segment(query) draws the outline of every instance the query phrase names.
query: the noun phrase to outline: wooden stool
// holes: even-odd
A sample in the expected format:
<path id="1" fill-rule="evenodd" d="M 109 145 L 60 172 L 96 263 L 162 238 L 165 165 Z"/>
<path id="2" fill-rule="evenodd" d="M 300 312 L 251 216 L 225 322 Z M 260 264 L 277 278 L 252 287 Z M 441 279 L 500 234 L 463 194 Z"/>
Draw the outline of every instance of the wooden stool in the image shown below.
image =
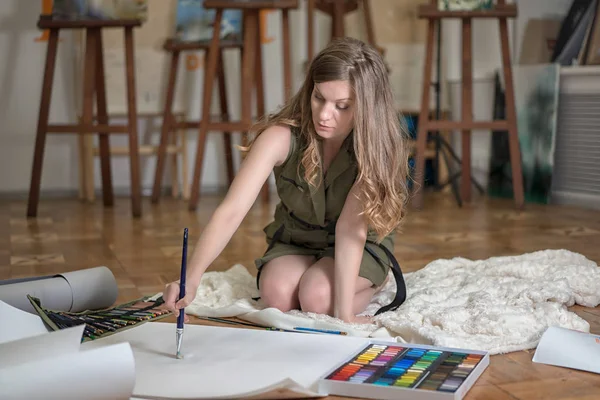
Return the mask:
<path id="1" fill-rule="evenodd" d="M 141 217 L 141 194 L 136 107 L 134 53 L 133 42 L 133 28 L 142 25 L 140 20 L 101 20 L 67 21 L 53 20 L 51 15 L 41 15 L 37 25 L 42 30 L 49 30 L 49 35 L 34 154 L 27 213 L 27 217 L 36 217 L 39 198 L 46 134 L 51 133 L 86 134 L 98 132 L 104 206 L 113 206 L 114 198 L 112 185 L 108 134 L 119 133 L 129 135 L 131 190 L 131 208 L 134 217 Z M 86 37 L 82 117 L 77 125 L 49 125 L 49 113 L 59 33 L 60 29 L 86 29 Z M 128 125 L 112 126 L 108 124 L 103 57 L 102 32 L 103 28 L 124 28 L 128 109 Z M 93 124 L 94 106 L 94 96 L 96 96 L 98 124 Z"/>
<path id="2" fill-rule="evenodd" d="M 182 197 L 185 201 L 189 199 L 189 189 L 187 136 L 185 130 L 181 129 L 177 129 L 176 133 L 170 136 L 170 144 L 167 146 L 166 153 L 171 156 L 171 197 L 176 198 Z M 91 138 L 86 137 L 79 145 L 80 156 L 80 170 L 86 172 L 86 174 L 80 174 L 80 198 L 90 202 L 94 202 L 95 198 L 93 190 L 94 186 L 94 176 L 93 171 L 94 157 L 100 156 L 100 148 L 94 146 Z M 150 156 L 155 155 L 158 151 L 158 146 L 149 144 L 146 145 L 140 144 L 138 150 L 140 156 Z M 110 146 L 109 150 L 110 156 L 129 156 L 129 146 Z M 148 124 L 156 117 L 163 117 L 163 113 L 147 112 L 138 112 L 138 118 L 145 118 Z M 178 121 L 185 121 L 185 113 L 182 112 L 172 113 L 173 118 Z M 109 118 L 114 117 L 128 117 L 119 113 L 109 114 Z M 183 185 L 179 186 L 179 171 L 181 171 Z M 143 140 L 143 133 L 140 132 L 141 140 Z"/>
<path id="3" fill-rule="evenodd" d="M 176 123 L 172 110 L 177 82 L 177 75 L 181 53 L 187 51 L 197 51 L 202 50 L 206 52 L 210 51 L 210 41 L 182 41 L 175 39 L 167 39 L 164 44 L 164 49 L 171 54 L 171 58 L 166 96 L 164 107 L 163 122 L 157 154 L 157 159 L 152 198 L 152 203 L 157 203 L 160 197 L 162 178 L 168 145 L 172 132 L 179 129 L 186 130 L 199 127 L 200 121 L 182 120 Z M 226 49 L 237 49 L 241 51 L 243 46 L 241 41 L 224 40 L 219 43 L 217 69 L 220 105 L 220 113 L 219 120 L 224 122 L 229 121 L 228 103 L 226 87 L 223 52 Z M 234 172 L 230 131 L 223 132 L 224 145 L 226 152 L 227 173 L 229 184 L 233 181 Z M 226 129 L 228 127 L 220 127 Z"/>
<path id="4" fill-rule="evenodd" d="M 203 90 L 201 120 L 197 122 L 184 122 L 185 126 L 189 128 L 195 127 L 199 128 L 195 165 L 188 210 L 195 211 L 199 197 L 206 138 L 208 131 L 213 130 L 224 132 L 226 146 L 230 147 L 229 133 L 233 131 L 243 132 L 241 144 L 247 145 L 247 133 L 253 122 L 251 111 L 253 83 L 256 89 L 257 113 L 260 118 L 265 114 L 264 93 L 262 71 L 262 52 L 259 13 L 262 10 L 278 9 L 282 11 L 284 86 L 284 93 L 287 100 L 291 97 L 291 79 L 289 43 L 289 10 L 298 8 L 298 0 L 255 0 L 251 1 L 237 0 L 204 0 L 205 9 L 215 9 L 215 17 L 213 25 L 213 37 L 206 45 L 190 44 L 196 50 L 200 45 L 206 51 Z M 223 13 L 225 9 L 241 9 L 243 13 L 243 41 L 240 48 L 242 54 L 241 105 L 241 117 L 239 121 L 231 121 L 227 118 L 212 119 L 210 113 L 213 85 L 218 66 L 222 64 L 221 52 L 223 48 L 238 46 L 231 42 L 221 41 L 220 32 Z M 168 140 L 168 128 L 164 128 L 158 153 L 156 173 L 152 197 L 152 203 L 158 202 L 164 162 L 164 149 Z M 172 100 L 175 82 L 175 77 L 171 71 L 165 107 L 165 117 L 169 112 L 167 107 Z M 261 192 L 263 201 L 269 201 L 269 191 L 268 182 L 265 183 Z M 233 169 L 232 162 L 228 154 L 228 178 L 233 181 Z M 173 63 L 177 63 L 176 51 L 173 51 L 171 68 L 173 72 Z M 220 96 L 222 107 L 224 96 Z M 224 81 L 222 87 L 224 93 Z"/>
<path id="5" fill-rule="evenodd" d="M 462 130 L 462 152 L 461 195 L 465 202 L 471 202 L 471 130 L 475 129 L 508 130 L 514 196 L 516 207 L 521 210 L 524 205 L 524 192 L 522 178 L 522 165 L 517 126 L 514 93 L 507 24 L 507 18 L 515 18 L 517 14 L 516 4 L 505 4 L 505 0 L 498 0 L 496 6 L 490 10 L 464 11 L 452 11 L 438 10 L 437 0 L 432 0 L 431 4 L 419 6 L 419 18 L 428 18 L 428 27 L 422 98 L 417 137 L 417 147 L 415 171 L 415 179 L 416 183 L 413 195 L 413 206 L 420 209 L 423 204 L 423 190 L 426 143 L 429 131 L 452 130 Z M 500 40 L 504 78 L 506 86 L 506 120 L 482 121 L 473 121 L 472 100 L 472 38 L 471 23 L 473 18 L 496 18 L 499 22 Z M 429 102 L 434 45 L 434 31 L 437 23 L 439 29 L 441 19 L 457 18 L 462 20 L 462 119 L 458 121 L 441 120 L 437 121 L 429 119 Z"/>
<path id="6" fill-rule="evenodd" d="M 307 41 L 308 57 L 309 64 L 314 55 L 314 13 L 315 9 L 323 12 L 331 16 L 332 20 L 331 33 L 331 38 L 345 37 L 345 32 L 344 21 L 345 15 L 358 9 L 360 1 L 362 4 L 363 13 L 367 32 L 368 43 L 376 47 L 383 56 L 384 49 L 376 45 L 375 37 L 371 14 L 371 7 L 370 0 L 307 0 L 307 25 L 308 37 Z"/>

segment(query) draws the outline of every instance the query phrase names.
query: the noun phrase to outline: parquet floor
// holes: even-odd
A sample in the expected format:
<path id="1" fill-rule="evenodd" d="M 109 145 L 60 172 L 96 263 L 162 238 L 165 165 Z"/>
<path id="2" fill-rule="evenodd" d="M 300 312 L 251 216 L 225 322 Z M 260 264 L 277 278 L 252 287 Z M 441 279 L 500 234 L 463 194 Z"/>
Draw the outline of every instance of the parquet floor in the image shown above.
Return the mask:
<path id="1" fill-rule="evenodd" d="M 117 278 L 119 290 L 118 303 L 161 291 L 166 283 L 179 277 L 182 228 L 189 227 L 191 248 L 221 197 L 202 197 L 198 213 L 189 213 L 184 201 L 165 198 L 155 207 L 144 201 L 143 218 L 136 220 L 131 219 L 128 199 L 118 199 L 114 208 L 105 210 L 100 202 L 85 204 L 75 200 L 43 200 L 40 205 L 39 218 L 29 220 L 25 218 L 26 201 L 0 201 L 0 279 L 16 278 L 50 274 L 104 265 L 110 268 Z M 395 251 L 404 271 L 417 270 L 434 259 L 458 256 L 476 259 L 515 254 L 550 248 L 562 248 L 581 253 L 596 262 L 600 262 L 600 212 L 562 206 L 527 205 L 526 211 L 516 213 L 510 200 L 475 199 L 473 204 L 459 209 L 450 194 L 427 194 L 424 211 L 410 211 Z M 532 363 L 533 350 L 493 356 L 489 368 L 467 395 L 467 399 L 501 400 L 506 399 L 600 399 L 600 375 Z M 254 275 L 253 260 L 266 249 L 262 228 L 270 219 L 274 204 L 263 206 L 258 201 L 222 254 L 209 270 L 224 270 L 236 263 L 243 263 Z M 575 312 L 591 323 L 591 332 L 600 334 L 600 306 L 594 309 L 573 307 Z"/>

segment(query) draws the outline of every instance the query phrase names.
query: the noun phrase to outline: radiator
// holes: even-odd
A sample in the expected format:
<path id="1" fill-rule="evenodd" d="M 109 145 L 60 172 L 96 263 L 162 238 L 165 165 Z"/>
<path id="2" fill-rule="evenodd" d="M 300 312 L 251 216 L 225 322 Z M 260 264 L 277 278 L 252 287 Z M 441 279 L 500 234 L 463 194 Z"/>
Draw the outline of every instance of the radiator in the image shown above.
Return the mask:
<path id="1" fill-rule="evenodd" d="M 572 205 L 595 209 L 600 209 L 600 67 L 566 67 L 561 70 L 559 102 L 551 194 L 551 203 Z"/>

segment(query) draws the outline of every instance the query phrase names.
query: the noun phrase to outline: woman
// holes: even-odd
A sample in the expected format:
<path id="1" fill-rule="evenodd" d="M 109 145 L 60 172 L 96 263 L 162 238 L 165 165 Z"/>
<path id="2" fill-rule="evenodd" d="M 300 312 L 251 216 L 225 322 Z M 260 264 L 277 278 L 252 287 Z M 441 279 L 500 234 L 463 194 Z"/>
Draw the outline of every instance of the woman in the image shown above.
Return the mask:
<path id="1" fill-rule="evenodd" d="M 227 244 L 256 199 L 262 186 L 273 170 L 280 202 L 275 209 L 274 221 L 265 228 L 269 246 L 264 255 L 255 262 L 258 269 L 257 283 L 263 304 L 285 312 L 293 309 L 330 315 L 347 322 L 366 323 L 370 317 L 359 316 L 385 282 L 391 267 L 396 280 L 397 292 L 394 301 L 377 313 L 398 307 L 406 298 L 402 274 L 392 253 L 394 232 L 403 218 L 407 198 L 408 156 L 407 138 L 401 130 L 385 66 L 380 54 L 372 47 L 356 39 L 342 38 L 331 42 L 312 62 L 302 88 L 280 111 L 257 124 L 254 129 L 257 134 L 239 171 L 226 196 L 214 213 L 201 236 L 190 259 L 186 284 L 186 296 L 178 302 L 179 282 L 168 283 L 164 295 L 165 302 L 176 314 L 194 299 L 202 275 Z"/>

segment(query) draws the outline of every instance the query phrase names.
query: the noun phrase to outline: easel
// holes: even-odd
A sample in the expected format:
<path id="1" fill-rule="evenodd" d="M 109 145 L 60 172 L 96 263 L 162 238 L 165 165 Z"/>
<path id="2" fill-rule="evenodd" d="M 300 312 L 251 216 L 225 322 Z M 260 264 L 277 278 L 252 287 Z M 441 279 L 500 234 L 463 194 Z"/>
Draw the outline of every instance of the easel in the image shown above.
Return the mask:
<path id="1" fill-rule="evenodd" d="M 298 0 L 204 0 L 205 9 L 215 9 L 212 38 L 205 48 L 206 58 L 204 75 L 201 120 L 184 122 L 186 128 L 199 128 L 193 178 L 188 209 L 193 212 L 197 207 L 200 193 L 200 184 L 203 167 L 206 139 L 209 131 L 218 131 L 228 135 L 229 132 L 242 131 L 242 144 L 247 145 L 247 133 L 253 122 L 252 113 L 253 87 L 256 87 L 256 97 L 257 113 L 260 118 L 265 114 L 264 93 L 262 69 L 262 51 L 259 13 L 263 10 L 282 10 L 282 19 L 285 91 L 286 98 L 290 95 L 291 85 L 289 42 L 289 24 L 288 10 L 298 8 Z M 225 9 L 241 9 L 243 13 L 243 42 L 241 62 L 242 66 L 241 95 L 241 117 L 239 121 L 232 121 L 227 118 L 212 119 L 210 113 L 213 88 L 222 47 L 226 47 L 228 43 L 222 43 L 220 36 L 222 17 Z M 161 137 L 157 161 L 157 167 L 152 197 L 152 203 L 158 202 L 164 153 L 168 139 L 168 129 L 164 128 Z M 261 191 L 263 203 L 269 202 L 269 188 L 267 180 Z M 174 78 L 170 76 L 169 88 Z M 168 108 L 165 108 L 165 116 L 168 116 Z M 172 96 L 169 89 L 166 96 Z M 164 107 L 168 107 L 168 99 Z M 177 61 L 173 58 L 172 63 Z"/>
<path id="2" fill-rule="evenodd" d="M 505 130 L 509 132 L 510 155 L 512 167 L 512 176 L 515 204 L 518 209 L 522 209 L 524 205 L 524 197 L 522 177 L 522 167 L 517 125 L 507 22 L 507 18 L 515 18 L 517 14 L 516 4 L 505 4 L 505 0 L 498 0 L 496 6 L 490 10 L 464 11 L 450 11 L 438 10 L 437 0 L 431 0 L 431 4 L 419 6 L 419 18 L 428 18 L 428 26 L 422 100 L 417 137 L 417 151 L 416 156 L 415 187 L 413 195 L 413 206 L 420 209 L 423 204 L 423 191 L 426 141 L 429 131 L 446 130 L 462 130 L 462 151 L 461 196 L 463 201 L 471 202 L 471 185 L 473 181 L 471 175 L 471 130 L 476 129 Z M 473 121 L 472 90 L 472 38 L 471 23 L 473 18 L 498 18 L 504 78 L 506 86 L 506 120 Z M 460 121 L 437 120 L 433 121 L 429 119 L 429 102 L 435 26 L 443 19 L 458 18 L 462 21 L 462 117 Z"/>
<path id="3" fill-rule="evenodd" d="M 114 203 L 110 161 L 109 138 L 108 134 L 120 133 L 128 134 L 131 182 L 131 208 L 134 217 L 141 217 L 141 193 L 135 86 L 135 76 L 133 34 L 133 28 L 141 25 L 141 20 L 91 20 L 73 21 L 53 20 L 52 16 L 41 14 L 37 25 L 40 30 L 49 30 L 49 35 L 34 154 L 27 212 L 27 217 L 36 217 L 39 198 L 45 142 L 47 133 L 85 135 L 98 132 L 104 207 L 111 207 Z M 49 124 L 49 113 L 59 34 L 60 29 L 86 29 L 86 38 L 83 93 L 83 108 L 81 118 L 77 124 L 71 125 Z M 103 55 L 102 32 L 106 28 L 124 28 L 126 76 L 128 109 L 128 125 L 115 126 L 108 123 Z M 94 96 L 96 96 L 97 116 L 98 123 L 94 125 Z"/>
<path id="4" fill-rule="evenodd" d="M 359 8 L 359 2 L 361 2 L 367 33 L 367 37 L 368 43 L 377 48 L 383 56 L 384 50 L 376 45 L 375 37 L 371 13 L 371 4 L 370 0 L 307 0 L 307 44 L 308 62 L 310 63 L 315 53 L 314 48 L 314 13 L 316 9 L 330 15 L 332 19 L 331 34 L 331 39 L 345 36 L 344 18 L 346 14 L 355 11 Z"/>

